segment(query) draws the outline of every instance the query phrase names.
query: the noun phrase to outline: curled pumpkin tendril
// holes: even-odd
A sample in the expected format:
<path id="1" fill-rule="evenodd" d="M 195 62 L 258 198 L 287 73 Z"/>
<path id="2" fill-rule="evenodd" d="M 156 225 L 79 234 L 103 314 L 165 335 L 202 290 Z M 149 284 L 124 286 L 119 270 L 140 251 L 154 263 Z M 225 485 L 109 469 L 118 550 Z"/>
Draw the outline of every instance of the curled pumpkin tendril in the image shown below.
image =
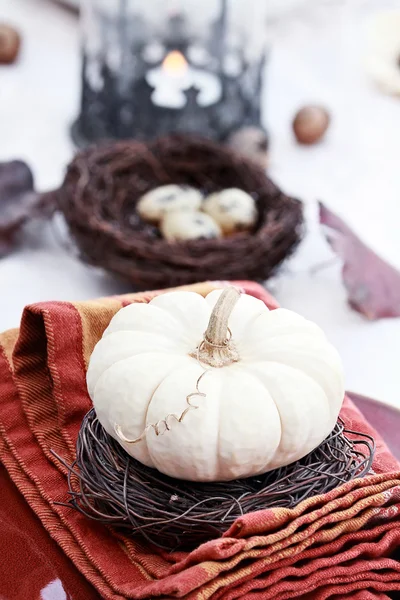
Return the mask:
<path id="1" fill-rule="evenodd" d="M 206 393 L 199 391 L 199 385 L 202 379 L 210 369 L 206 369 L 199 377 L 196 384 L 196 391 L 191 393 L 186 396 L 186 400 L 187 406 L 180 415 L 173 413 L 168 414 L 165 418 L 155 423 L 151 423 L 147 425 L 140 436 L 132 440 L 126 437 L 122 432 L 121 426 L 115 423 L 114 430 L 120 440 L 127 444 L 135 444 L 143 440 L 146 434 L 150 429 L 154 430 L 157 436 L 161 435 L 170 430 L 170 426 L 169 421 L 174 420 L 181 423 L 190 410 L 195 410 L 200 407 L 191 403 L 192 398 L 196 397 L 206 398 Z M 164 425 L 164 430 L 159 428 Z"/>

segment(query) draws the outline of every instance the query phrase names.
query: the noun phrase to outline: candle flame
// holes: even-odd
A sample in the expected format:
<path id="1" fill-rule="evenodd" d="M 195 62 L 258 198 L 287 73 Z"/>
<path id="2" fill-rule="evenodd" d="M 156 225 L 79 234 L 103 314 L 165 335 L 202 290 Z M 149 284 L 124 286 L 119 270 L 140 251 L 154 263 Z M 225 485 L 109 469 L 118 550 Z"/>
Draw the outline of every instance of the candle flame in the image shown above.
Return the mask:
<path id="1" fill-rule="evenodd" d="M 169 53 L 165 58 L 162 64 L 163 69 L 165 69 L 170 75 L 175 76 L 180 76 L 188 69 L 188 64 L 183 54 L 176 50 Z"/>

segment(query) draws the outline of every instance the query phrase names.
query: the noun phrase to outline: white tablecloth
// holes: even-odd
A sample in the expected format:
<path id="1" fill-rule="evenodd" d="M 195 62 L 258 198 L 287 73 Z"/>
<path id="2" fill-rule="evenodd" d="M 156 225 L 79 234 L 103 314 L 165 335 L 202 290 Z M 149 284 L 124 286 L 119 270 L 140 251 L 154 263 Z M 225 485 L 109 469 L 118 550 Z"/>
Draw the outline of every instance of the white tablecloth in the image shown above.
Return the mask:
<path id="1" fill-rule="evenodd" d="M 400 407 L 398 376 L 400 351 L 400 319 L 370 323 L 348 308 L 338 263 L 313 275 L 310 268 L 332 257 L 316 223 L 316 200 L 320 199 L 343 216 L 364 239 L 385 258 L 400 268 L 400 101 L 382 95 L 371 86 L 360 65 L 360 32 L 356 10 L 341 6 L 313 26 L 305 19 L 294 23 L 275 36 L 269 70 L 267 114 L 271 136 L 271 157 L 270 174 L 285 191 L 302 199 L 306 205 L 309 232 L 299 251 L 270 286 L 282 304 L 314 320 L 324 329 L 343 357 L 349 389 L 372 396 Z M 79 83 L 78 29 L 76 16 L 47 0 L 1 0 L 0 18 L 16 25 L 23 34 L 23 51 L 17 65 L 0 68 L 0 160 L 22 158 L 33 168 L 38 190 L 57 187 L 74 150 L 69 137 L 69 127 L 78 109 Z M 17 326 L 24 305 L 40 300 L 59 299 L 75 300 L 128 291 L 130 287 L 82 264 L 60 243 L 60 231 L 51 226 L 41 230 L 31 229 L 28 244 L 0 262 L 0 329 Z M 291 117 L 299 106 L 310 101 L 323 103 L 331 110 L 333 121 L 326 140 L 318 146 L 303 148 L 294 142 L 290 127 Z"/>

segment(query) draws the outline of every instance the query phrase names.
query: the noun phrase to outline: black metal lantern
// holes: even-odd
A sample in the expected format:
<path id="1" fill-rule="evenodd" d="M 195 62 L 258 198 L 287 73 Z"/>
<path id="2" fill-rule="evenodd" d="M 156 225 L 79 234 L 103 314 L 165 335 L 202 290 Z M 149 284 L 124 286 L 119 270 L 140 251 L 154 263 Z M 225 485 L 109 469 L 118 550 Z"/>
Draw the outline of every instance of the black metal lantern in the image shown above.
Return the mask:
<path id="1" fill-rule="evenodd" d="M 74 140 L 80 145 L 107 139 L 133 138 L 146 140 L 171 132 L 196 132 L 218 141 L 230 139 L 246 128 L 263 128 L 263 95 L 265 83 L 267 0 L 145 0 L 83 0 L 82 14 L 83 34 L 82 91 L 80 115 L 73 127 Z"/>

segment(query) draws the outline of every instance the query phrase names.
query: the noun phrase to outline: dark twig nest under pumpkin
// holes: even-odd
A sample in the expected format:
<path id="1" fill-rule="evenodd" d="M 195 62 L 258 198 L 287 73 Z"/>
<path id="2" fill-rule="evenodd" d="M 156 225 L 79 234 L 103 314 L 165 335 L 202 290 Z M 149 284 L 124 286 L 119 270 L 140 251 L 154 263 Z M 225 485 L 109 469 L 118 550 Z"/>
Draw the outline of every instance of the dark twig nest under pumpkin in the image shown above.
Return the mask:
<path id="1" fill-rule="evenodd" d="M 202 280 L 243 279 L 266 280 L 279 264 L 294 250 L 300 239 L 303 223 L 302 206 L 300 202 L 283 194 L 257 165 L 228 149 L 213 142 L 186 135 L 174 135 L 145 144 L 135 141 L 112 143 L 88 149 L 78 154 L 69 167 L 62 187 L 55 193 L 57 206 L 63 213 L 83 259 L 129 280 L 138 287 L 154 288 L 186 284 Z M 172 243 L 162 239 L 157 228 L 141 220 L 136 210 L 136 204 L 143 194 L 157 187 L 171 183 L 191 185 L 207 194 L 236 186 L 251 194 L 257 203 L 258 219 L 253 231 L 219 239 L 206 239 Z"/>
<path id="2" fill-rule="evenodd" d="M 173 479 L 143 465 L 128 455 L 122 447 L 103 429 L 93 408 L 83 420 L 77 442 L 77 459 L 71 466 L 58 457 L 68 469 L 69 475 L 70 505 L 88 517 L 117 528 L 128 534 L 140 535 L 153 544 L 164 549 L 191 549 L 203 542 L 221 536 L 238 517 L 250 512 L 267 508 L 280 507 L 292 508 L 302 501 L 316 495 L 325 493 L 345 482 L 368 473 L 372 465 L 375 449 L 374 438 L 365 434 L 346 430 L 340 419 L 332 432 L 320 446 L 298 462 L 262 475 L 245 479 L 218 483 L 195 483 Z"/>

